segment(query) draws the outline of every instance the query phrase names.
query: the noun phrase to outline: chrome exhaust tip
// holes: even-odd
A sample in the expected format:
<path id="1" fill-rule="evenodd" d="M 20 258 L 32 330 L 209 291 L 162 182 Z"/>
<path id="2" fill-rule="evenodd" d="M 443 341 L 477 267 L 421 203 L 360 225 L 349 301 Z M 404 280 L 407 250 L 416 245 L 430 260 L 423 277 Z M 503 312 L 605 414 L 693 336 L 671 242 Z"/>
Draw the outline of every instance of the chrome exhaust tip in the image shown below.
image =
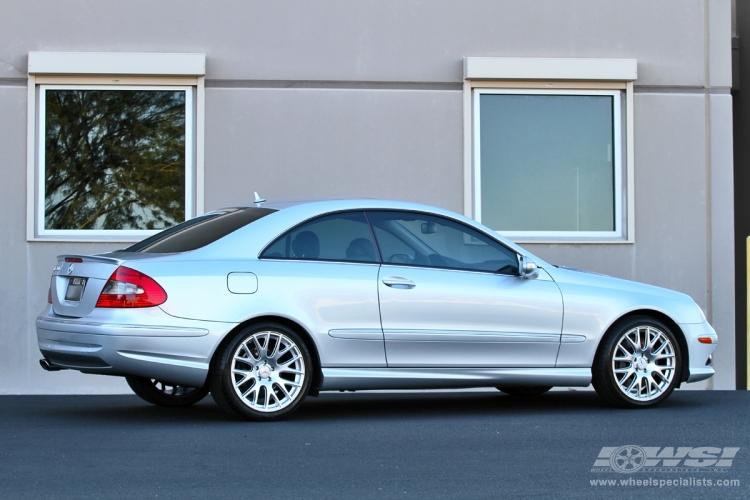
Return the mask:
<path id="1" fill-rule="evenodd" d="M 61 369 L 62 368 L 51 363 L 46 359 L 41 359 L 39 362 L 42 368 L 46 371 L 52 372 L 53 371 L 60 371 Z"/>

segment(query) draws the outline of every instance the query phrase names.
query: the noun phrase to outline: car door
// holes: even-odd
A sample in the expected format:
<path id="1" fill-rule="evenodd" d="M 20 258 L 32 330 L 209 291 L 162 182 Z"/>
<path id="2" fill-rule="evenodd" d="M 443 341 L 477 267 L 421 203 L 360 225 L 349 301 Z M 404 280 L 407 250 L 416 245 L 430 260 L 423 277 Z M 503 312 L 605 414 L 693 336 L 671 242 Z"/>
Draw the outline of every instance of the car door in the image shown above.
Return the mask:
<path id="1" fill-rule="evenodd" d="M 281 236 L 262 252 L 260 258 L 258 272 L 260 286 L 267 294 L 266 310 L 283 314 L 304 324 L 314 336 L 323 367 L 386 367 L 383 337 L 380 322 L 377 283 L 380 260 L 364 213 L 360 211 L 329 214 L 301 224 Z"/>
<path id="2" fill-rule="evenodd" d="M 560 341 L 563 305 L 559 287 L 542 271 L 536 280 L 518 277 L 518 257 L 515 252 L 476 230 L 454 220 L 418 213 L 391 211 L 367 212 L 383 260 L 378 277 L 381 320 L 385 341 L 388 367 L 554 367 Z"/>

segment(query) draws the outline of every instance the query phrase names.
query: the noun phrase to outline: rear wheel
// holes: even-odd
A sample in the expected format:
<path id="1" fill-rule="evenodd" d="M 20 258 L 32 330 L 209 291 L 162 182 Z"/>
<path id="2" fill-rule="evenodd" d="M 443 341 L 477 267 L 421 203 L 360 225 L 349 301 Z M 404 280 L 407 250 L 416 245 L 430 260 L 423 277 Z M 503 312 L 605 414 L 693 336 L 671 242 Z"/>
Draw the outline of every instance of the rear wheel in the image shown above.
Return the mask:
<path id="1" fill-rule="evenodd" d="M 313 368 L 311 356 L 304 342 L 296 332 L 282 325 L 268 323 L 251 326 L 238 332 L 230 342 L 217 354 L 214 364 L 211 391 L 214 398 L 221 407 L 230 412 L 251 420 L 275 420 L 287 416 L 298 408 L 310 389 Z"/>
<path id="2" fill-rule="evenodd" d="M 681 377 L 682 356 L 679 344 L 673 332 L 664 323 L 649 317 L 640 316 L 627 319 L 617 324 L 605 335 L 600 346 L 592 369 L 594 387 L 599 395 L 608 402 L 624 408 L 637 408 L 654 406 L 668 397 L 677 385 Z"/>
<path id="3" fill-rule="evenodd" d="M 192 405 L 200 401 L 208 394 L 209 390 L 208 383 L 204 387 L 198 388 L 171 384 L 154 379 L 132 376 L 127 376 L 126 381 L 135 394 L 145 401 L 159 406 L 170 407 L 183 407 Z"/>
<path id="4" fill-rule="evenodd" d="M 526 397 L 537 396 L 546 393 L 553 388 L 550 386 L 502 386 L 497 388 L 498 390 L 506 394 L 513 396 Z"/>

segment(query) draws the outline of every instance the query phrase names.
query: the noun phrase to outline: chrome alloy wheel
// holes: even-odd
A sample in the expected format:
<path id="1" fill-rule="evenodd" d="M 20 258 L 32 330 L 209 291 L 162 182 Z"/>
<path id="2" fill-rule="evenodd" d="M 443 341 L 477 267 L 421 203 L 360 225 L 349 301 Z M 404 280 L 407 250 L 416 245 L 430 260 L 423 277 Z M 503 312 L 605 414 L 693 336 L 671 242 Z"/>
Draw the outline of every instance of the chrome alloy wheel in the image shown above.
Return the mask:
<path id="1" fill-rule="evenodd" d="M 652 326 L 636 326 L 628 331 L 620 338 L 615 347 L 611 365 L 615 380 L 620 391 L 631 400 L 638 401 L 648 401 L 658 398 L 669 388 L 674 378 L 676 369 L 675 350 L 671 340 L 664 332 Z"/>
<path id="2" fill-rule="evenodd" d="M 305 381 L 306 373 L 305 363 L 300 349 L 292 339 L 280 333 L 271 331 L 262 331 L 253 334 L 240 343 L 232 355 L 231 368 L 231 378 L 234 390 L 244 404 L 259 412 L 274 412 L 291 405 L 300 394 Z"/>

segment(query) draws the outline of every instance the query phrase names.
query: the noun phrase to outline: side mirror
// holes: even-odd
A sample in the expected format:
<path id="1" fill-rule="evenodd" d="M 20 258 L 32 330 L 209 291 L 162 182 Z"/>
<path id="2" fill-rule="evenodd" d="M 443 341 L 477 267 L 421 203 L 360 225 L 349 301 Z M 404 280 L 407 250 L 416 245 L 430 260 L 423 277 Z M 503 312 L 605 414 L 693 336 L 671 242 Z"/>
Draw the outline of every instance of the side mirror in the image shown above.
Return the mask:
<path id="1" fill-rule="evenodd" d="M 538 267 L 535 262 L 534 262 L 524 255 L 519 255 L 519 274 L 522 278 L 527 279 L 535 279 L 538 275 Z"/>

